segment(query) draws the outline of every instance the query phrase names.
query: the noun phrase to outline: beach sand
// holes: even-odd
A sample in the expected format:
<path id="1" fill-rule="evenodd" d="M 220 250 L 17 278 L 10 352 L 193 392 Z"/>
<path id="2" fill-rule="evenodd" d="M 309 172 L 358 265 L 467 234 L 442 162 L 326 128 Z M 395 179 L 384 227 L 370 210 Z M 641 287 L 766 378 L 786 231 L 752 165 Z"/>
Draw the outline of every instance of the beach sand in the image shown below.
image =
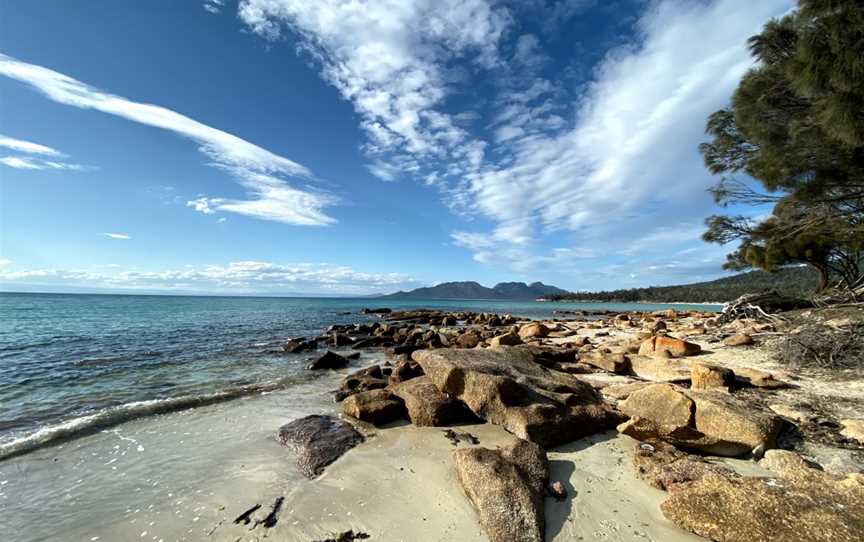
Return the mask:
<path id="1" fill-rule="evenodd" d="M 319 479 L 298 484 L 289 490 L 277 525 L 267 534 L 268 538 L 291 540 L 322 540 L 350 529 L 370 535 L 370 540 L 403 541 L 486 541 L 475 514 L 457 479 L 452 457 L 455 448 L 439 428 L 426 428 L 404 425 L 375 431 L 376 435 L 329 467 Z M 551 479 L 562 481 L 568 492 L 568 498 L 561 502 L 546 498 L 547 540 L 661 541 L 676 542 L 702 539 L 676 527 L 663 517 L 657 505 L 667 496 L 637 478 L 632 462 L 636 440 L 613 432 L 604 432 L 549 451 Z M 505 444 L 515 438 L 497 426 L 485 424 L 460 426 L 457 431 L 470 433 L 480 439 L 480 446 L 493 447 Z M 219 540 L 254 540 L 263 535 L 263 529 L 225 524 L 217 532 Z M 743 472 L 762 473 L 752 462 L 724 460 Z M 256 517 L 263 517 L 270 510 L 265 507 Z"/>

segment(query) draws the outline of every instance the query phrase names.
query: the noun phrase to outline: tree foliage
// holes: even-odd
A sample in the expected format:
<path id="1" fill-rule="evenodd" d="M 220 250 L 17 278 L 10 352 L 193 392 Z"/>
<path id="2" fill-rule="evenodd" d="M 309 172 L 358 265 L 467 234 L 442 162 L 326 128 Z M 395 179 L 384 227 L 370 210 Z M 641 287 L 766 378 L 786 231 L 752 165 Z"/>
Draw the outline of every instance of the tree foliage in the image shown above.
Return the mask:
<path id="1" fill-rule="evenodd" d="M 710 172 L 725 176 L 711 191 L 719 204 L 775 204 L 771 215 L 758 222 L 743 216 L 709 216 L 704 240 L 723 244 L 740 240 L 739 248 L 728 256 L 728 269 L 762 268 L 769 271 L 791 263 L 805 263 L 820 271 L 819 290 L 832 284 L 853 290 L 864 282 L 864 89 L 864 3 L 857 0 L 800 0 L 797 11 L 766 24 L 761 33 L 749 39 L 749 47 L 757 63 L 743 78 L 733 96 L 730 107 L 711 114 L 705 127 L 712 140 L 699 146 Z M 736 179 L 734 174 L 743 174 L 759 182 L 764 192 Z"/>

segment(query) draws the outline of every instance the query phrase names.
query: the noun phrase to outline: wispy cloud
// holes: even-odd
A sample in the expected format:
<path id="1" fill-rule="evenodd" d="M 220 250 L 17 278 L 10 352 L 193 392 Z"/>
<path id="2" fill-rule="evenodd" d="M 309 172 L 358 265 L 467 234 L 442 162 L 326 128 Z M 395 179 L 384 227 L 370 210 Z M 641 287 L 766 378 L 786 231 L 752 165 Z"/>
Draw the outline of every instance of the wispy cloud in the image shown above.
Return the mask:
<path id="1" fill-rule="evenodd" d="M 20 270 L 0 269 L 0 283 L 13 284 L 31 284 L 58 287 L 81 287 L 132 290 L 201 292 L 247 294 L 251 293 L 288 294 L 294 293 L 361 294 L 392 291 L 419 286 L 418 282 L 409 276 L 396 273 L 368 273 L 357 271 L 350 267 L 316 263 L 281 264 L 259 261 L 238 261 L 222 265 L 186 266 L 179 270 L 145 271 L 113 269 L 109 271 L 41 269 Z"/>
<path id="2" fill-rule="evenodd" d="M 77 164 L 64 162 L 66 155 L 53 148 L 41 144 L 0 135 L 0 147 L 29 155 L 27 156 L 10 156 L 0 157 L 0 163 L 13 168 L 20 169 L 41 170 L 48 169 L 82 171 L 90 168 Z"/>
<path id="3" fill-rule="evenodd" d="M 336 0 L 309 2 L 302 0 L 243 0 L 239 8 L 239 15 L 254 31 L 270 39 L 279 38 L 285 26 L 304 37 L 307 50 L 322 63 L 322 76 L 351 101 L 363 119 L 361 124 L 368 136 L 367 151 L 371 154 L 396 153 L 403 158 L 402 169 L 411 169 L 419 158 L 432 156 L 442 158 L 469 135 L 439 108 L 447 94 L 448 74 L 445 65 L 453 57 L 468 59 L 477 66 L 491 66 L 497 61 L 496 42 L 509 22 L 507 10 L 491 8 L 485 0 L 414 0 L 375 2 L 343 2 Z M 382 177 L 392 176 L 391 170 Z"/>
<path id="4" fill-rule="evenodd" d="M 131 238 L 129 235 L 120 233 L 114 233 L 105 232 L 103 235 L 112 239 L 121 240 L 130 240 Z"/>
<path id="5" fill-rule="evenodd" d="M 224 4 L 224 0 L 205 0 L 203 7 L 206 11 L 212 14 L 220 14 Z"/>
<path id="6" fill-rule="evenodd" d="M 21 140 L 2 135 L 0 135 L 0 146 L 9 149 L 30 154 L 35 154 L 56 157 L 61 157 L 65 155 L 50 147 L 29 141 Z"/>
<path id="7" fill-rule="evenodd" d="M 100 111 L 146 125 L 161 128 L 195 141 L 210 163 L 235 177 L 250 195 L 250 199 L 203 198 L 208 209 L 238 213 L 263 219 L 298 225 L 317 226 L 335 223 L 335 219 L 324 213 L 325 208 L 337 203 L 336 197 L 310 185 L 296 187 L 289 185 L 288 178 L 310 183 L 315 180 L 310 171 L 301 164 L 269 151 L 231 134 L 204 124 L 169 109 L 156 105 L 136 102 L 101 91 L 64 74 L 0 54 L 0 74 L 25 83 L 40 91 L 56 102 L 75 107 Z"/>
<path id="8" fill-rule="evenodd" d="M 386 181 L 411 176 L 440 187 L 446 203 L 463 215 L 480 218 L 485 227 L 453 233 L 453 242 L 474 252 L 475 260 L 521 272 L 553 264 L 565 269 L 599 263 L 591 260 L 631 247 L 634 236 L 666 228 L 669 221 L 693 223 L 706 214 L 712 206 L 704 191 L 712 182 L 696 149 L 708 114 L 726 104 L 738 80 L 751 64 L 745 41 L 767 20 L 792 8 L 793 0 L 714 0 L 710 2 L 663 0 L 641 4 L 642 12 L 627 45 L 610 49 L 581 88 L 569 89 L 542 74 L 546 59 L 544 35 L 522 34 L 507 7 L 484 0 L 406 0 L 380 3 L 288 0 L 242 0 L 238 14 L 254 32 L 273 40 L 288 31 L 300 36 L 304 49 L 320 64 L 322 77 L 339 90 L 361 115 L 371 172 Z M 459 78 L 467 72 L 500 82 L 491 115 L 486 104 L 471 104 Z M 575 0 L 549 16 L 558 19 L 569 17 L 595 3 Z M 484 116 L 489 133 L 463 128 L 465 115 Z M 634 250 L 649 253 L 658 245 L 650 241 Z M 564 236 L 577 247 L 549 241 Z M 698 243 L 698 232 L 688 228 L 691 243 Z M 596 247 L 590 259 L 582 246 Z"/>

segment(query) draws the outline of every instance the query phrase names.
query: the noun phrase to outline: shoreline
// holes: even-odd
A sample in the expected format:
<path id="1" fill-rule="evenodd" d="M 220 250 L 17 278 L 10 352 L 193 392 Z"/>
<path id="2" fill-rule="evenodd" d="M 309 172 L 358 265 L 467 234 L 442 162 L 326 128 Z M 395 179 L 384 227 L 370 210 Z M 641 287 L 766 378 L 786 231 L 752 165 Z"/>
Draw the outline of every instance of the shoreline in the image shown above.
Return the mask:
<path id="1" fill-rule="evenodd" d="M 349 402 L 367 413 L 351 396 L 375 392 L 402 393 L 393 379 L 428 378 L 437 352 L 475 357 L 482 354 L 524 357 L 529 352 L 543 372 L 590 388 L 606 408 L 617 409 L 632 391 L 666 382 L 673 386 L 696 362 L 723 365 L 745 376 L 769 369 L 779 380 L 794 380 L 797 387 L 734 392 L 730 397 L 769 396 L 771 401 L 795 406 L 801 387 L 826 396 L 842 397 L 836 416 L 854 416 L 855 405 L 864 405 L 864 385 L 822 385 L 811 377 L 793 376 L 767 360 L 761 347 L 729 347 L 713 340 L 706 325 L 717 313 L 678 312 L 661 317 L 644 312 L 617 312 L 595 320 L 523 320 L 491 314 L 417 310 L 390 313 L 368 318 L 366 324 L 334 325 L 315 339 L 317 356 L 330 348 L 345 355 L 358 351 L 360 360 L 347 360 L 344 367 L 314 371 L 316 377 L 290 387 L 261 390 L 234 399 L 127 420 L 0 461 L 0 512 L 22 521 L 10 527 L 35 537 L 72 536 L 92 540 L 180 539 L 251 540 L 263 536 L 307 540 L 329 540 L 350 530 L 380 540 L 496 540 L 481 521 L 483 510 L 470 496 L 452 461 L 457 450 L 506 447 L 518 441 L 518 426 L 503 427 L 493 412 L 485 424 L 444 423 L 436 427 L 420 426 L 411 413 L 418 405 L 404 400 L 409 409 L 391 420 L 373 417 L 360 422 L 347 414 Z M 637 541 L 648 539 L 676 542 L 702 539 L 664 517 L 659 508 L 671 493 L 652 487 L 636 466 L 640 442 L 608 425 L 584 436 L 545 447 L 549 484 L 559 482 L 567 495 L 561 501 L 543 494 L 541 512 L 548 540 L 566 541 L 597 537 Z M 349 421 L 363 436 L 365 441 L 324 467 L 322 474 L 307 480 L 294 465 L 297 454 L 276 440 L 278 427 L 313 414 Z M 671 332 L 702 345 L 702 353 L 653 361 L 676 370 L 671 378 L 640 365 L 628 372 L 606 364 L 618 359 L 651 360 L 626 346 L 660 320 Z M 848 472 L 861 453 L 808 443 L 802 450 L 832 472 Z M 713 464 L 726 466 L 742 476 L 773 476 L 772 471 L 752 458 L 708 457 Z M 372 367 L 386 368 L 391 382 L 364 376 Z M 447 428 L 478 441 L 447 440 Z M 334 390 L 352 391 L 340 404 L 332 401 Z M 347 382 L 357 379 L 372 392 L 346 388 Z M 477 334 L 475 347 L 464 349 L 465 336 Z M 257 505 L 248 524 L 234 521 Z M 499 344 L 505 335 L 520 344 Z M 420 361 L 421 377 L 409 372 Z M 38 518 L 52 519 L 42 527 Z"/>

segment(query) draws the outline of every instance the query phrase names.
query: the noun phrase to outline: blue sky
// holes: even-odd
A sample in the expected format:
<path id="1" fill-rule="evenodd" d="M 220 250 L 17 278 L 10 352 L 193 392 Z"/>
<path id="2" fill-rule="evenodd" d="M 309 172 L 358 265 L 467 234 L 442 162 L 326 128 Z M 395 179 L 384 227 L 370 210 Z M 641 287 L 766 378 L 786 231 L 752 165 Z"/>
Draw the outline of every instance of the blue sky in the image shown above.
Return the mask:
<path id="1" fill-rule="evenodd" d="M 392 291 L 451 280 L 475 280 L 488 285 L 507 280 L 541 281 L 576 290 L 690 282 L 720 276 L 725 249 L 700 242 L 703 217 L 716 211 L 706 190 L 712 183 L 697 151 L 707 114 L 723 106 L 751 62 L 744 43 L 765 21 L 792 8 L 790 0 L 580 0 L 495 2 L 490 0 L 307 1 L 293 0 L 5 1 L 0 5 L 0 288 L 11 289 L 356 294 Z"/>

